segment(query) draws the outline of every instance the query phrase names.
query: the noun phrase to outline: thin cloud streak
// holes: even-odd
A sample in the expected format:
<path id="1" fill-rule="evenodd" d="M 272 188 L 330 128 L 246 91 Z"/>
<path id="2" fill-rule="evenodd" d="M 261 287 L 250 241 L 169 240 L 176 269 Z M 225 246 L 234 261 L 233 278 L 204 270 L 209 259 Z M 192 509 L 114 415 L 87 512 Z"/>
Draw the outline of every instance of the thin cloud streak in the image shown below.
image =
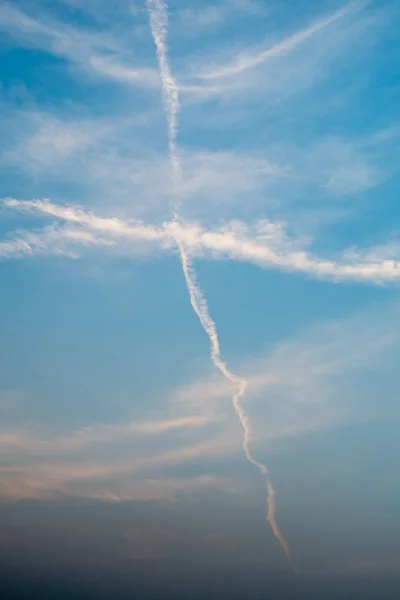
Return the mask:
<path id="1" fill-rule="evenodd" d="M 47 200 L 34 200 L 30 201 L 8 198 L 2 201 L 3 206 L 16 209 L 22 212 L 40 212 L 76 224 L 109 236 L 113 239 L 120 238 L 146 244 L 156 244 L 163 250 L 170 250 L 180 243 L 194 255 L 211 257 L 215 259 L 227 259 L 252 263 L 259 266 L 273 268 L 302 273 L 320 279 L 338 281 L 347 280 L 362 281 L 378 284 L 393 282 L 400 278 L 400 260 L 392 258 L 385 258 L 385 244 L 379 250 L 375 247 L 372 257 L 368 250 L 362 251 L 344 250 L 337 261 L 321 258 L 304 250 L 291 249 L 295 244 L 282 233 L 282 229 L 272 223 L 264 221 L 257 223 L 252 227 L 239 222 L 232 223 L 218 229 L 207 230 L 197 224 L 170 222 L 165 222 L 158 226 L 147 225 L 138 220 L 125 220 L 115 217 L 100 217 L 76 207 L 55 205 Z M 265 229 L 266 225 L 273 233 L 266 240 Z M 390 253 L 392 257 L 393 244 L 390 244 Z M 8 247 L 9 255 L 13 247 Z M 2 256 L 7 256 L 6 250 Z"/>
<path id="2" fill-rule="evenodd" d="M 156 421 L 135 421 L 125 424 L 107 424 L 97 423 L 77 429 L 68 434 L 45 438 L 35 436 L 28 431 L 20 430 L 0 431 L 0 449 L 4 452 L 12 453 L 14 456 L 19 453 L 23 454 L 38 455 L 51 452 L 60 453 L 73 453 L 110 444 L 136 442 L 138 438 L 166 435 L 173 432 L 176 436 L 179 430 L 199 428 L 216 422 L 216 418 L 200 415 L 190 415 Z"/>
<path id="3" fill-rule="evenodd" d="M 117 491 L 121 486 L 121 477 L 128 475 L 148 473 L 176 465 L 197 461 L 201 458 L 231 455 L 235 452 L 236 444 L 234 437 L 229 433 L 218 434 L 211 439 L 193 444 L 163 451 L 149 456 L 136 457 L 135 459 L 117 458 L 106 462 L 100 458 L 89 460 L 68 460 L 64 453 L 68 449 L 63 446 L 63 438 L 56 440 L 53 446 L 45 440 L 41 440 L 39 460 L 34 460 L 26 453 L 33 439 L 25 438 L 21 433 L 16 435 L 15 443 L 20 442 L 24 460 L 11 465 L 0 466 L 0 474 L 2 485 L 0 492 L 0 501 L 7 500 L 14 495 L 14 490 L 20 490 L 21 497 L 39 497 L 48 496 L 60 491 L 74 495 L 85 495 L 88 489 L 98 494 L 112 485 Z"/>
<path id="4" fill-rule="evenodd" d="M 75 481 L 73 476 L 58 479 L 55 471 L 54 478 L 42 479 L 39 473 L 36 480 L 30 478 L 28 473 L 9 474 L 2 481 L 3 486 L 0 495 L 0 501 L 4 502 L 25 499 L 44 499 L 65 496 L 95 499 L 107 502 L 121 502 L 155 500 L 167 500 L 176 498 L 177 494 L 198 493 L 199 489 L 212 489 L 230 493 L 236 493 L 240 491 L 231 481 L 213 476 L 201 476 L 179 480 L 175 479 L 136 477 L 133 481 L 107 482 L 98 482 L 98 485 L 88 484 L 83 480 Z"/>
<path id="5" fill-rule="evenodd" d="M 0 258 L 20 258 L 24 256 L 52 254 L 72 258 L 78 258 L 77 248 L 82 246 L 87 247 L 110 247 L 116 245 L 113 240 L 107 239 L 94 235 L 89 231 L 71 227 L 56 227 L 51 225 L 40 230 L 34 231 L 20 231 L 9 239 L 0 242 Z"/>
<path id="6" fill-rule="evenodd" d="M 272 58 L 285 55 L 291 52 L 300 44 L 316 33 L 351 13 L 364 7 L 368 2 L 364 1 L 362 2 L 353 2 L 343 7 L 331 15 L 317 22 L 313 25 L 305 29 L 290 36 L 267 50 L 252 56 L 245 56 L 240 58 L 234 63 L 230 65 L 226 65 L 215 70 L 198 74 L 200 78 L 208 80 L 217 79 L 225 77 L 232 77 L 266 62 Z"/>
<path id="7" fill-rule="evenodd" d="M 195 461 L 204 456 L 209 456 L 212 463 L 221 454 L 235 461 L 237 454 L 237 430 L 227 414 L 233 385 L 222 378 L 196 381 L 172 392 L 167 414 L 128 423 L 96 423 L 57 435 L 40 436 L 32 431 L 32 427 L 0 430 L 0 449 L 6 460 L 0 474 L 3 488 L 0 497 L 13 490 L 26 489 L 26 493 L 36 493 L 35 480 L 45 493 L 61 479 L 70 493 L 82 493 L 88 489 L 80 473 L 86 472 L 90 481 L 98 483 L 88 485 L 92 493 L 110 489 L 119 496 L 124 484 L 119 475 L 132 468 L 132 472 L 151 470 L 184 461 Z M 362 407 L 354 396 L 355 384 L 348 376 L 352 372 L 358 382 L 367 373 L 383 369 L 387 378 L 386 366 L 389 358 L 395 356 L 400 338 L 392 323 L 398 323 L 399 307 L 396 303 L 380 305 L 351 317 L 323 324 L 311 329 L 308 333 L 278 346 L 272 354 L 246 364 L 247 394 L 251 402 L 258 402 L 259 427 L 254 430 L 256 444 L 292 438 L 346 423 L 369 421 L 375 415 L 364 405 L 368 391 L 363 393 Z M 381 405 L 378 417 L 393 420 L 398 411 Z M 135 459 L 126 464 L 127 449 L 135 448 Z M 104 464 L 104 451 L 109 445 L 112 449 L 106 456 L 115 458 Z M 170 442 L 179 438 L 183 444 L 171 449 Z M 157 436 L 163 447 L 154 448 L 153 436 Z M 268 507 L 270 516 L 274 506 L 272 500 Z M 75 478 L 80 481 L 79 489 L 74 485 Z M 392 392 L 396 398 L 395 377 Z M 78 468 L 78 456 L 84 456 L 80 463 Z M 106 470 L 94 468 L 102 464 Z"/>
<path id="8" fill-rule="evenodd" d="M 43 18 L 36 20 L 11 4 L 5 3 L 0 7 L 0 27 L 5 29 L 19 39 L 23 44 L 44 49 L 56 55 L 67 59 L 84 70 L 110 78 L 129 83 L 134 83 L 152 88 L 158 87 L 157 72 L 148 68 L 133 68 L 121 63 L 117 44 L 112 40 L 86 32 L 82 32 L 53 19 Z"/>

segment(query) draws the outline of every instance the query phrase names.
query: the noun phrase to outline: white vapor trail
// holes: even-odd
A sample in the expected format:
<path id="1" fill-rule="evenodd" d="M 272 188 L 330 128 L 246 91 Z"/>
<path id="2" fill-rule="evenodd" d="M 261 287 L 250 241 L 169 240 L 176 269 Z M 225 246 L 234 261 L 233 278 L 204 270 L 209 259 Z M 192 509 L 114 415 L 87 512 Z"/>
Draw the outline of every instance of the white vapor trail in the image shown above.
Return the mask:
<path id="1" fill-rule="evenodd" d="M 240 399 L 245 393 L 248 383 L 245 379 L 241 378 L 229 370 L 226 364 L 221 358 L 219 341 L 216 325 L 210 315 L 206 299 L 197 283 L 195 272 L 182 240 L 177 237 L 176 242 L 179 249 L 183 272 L 190 299 L 191 305 L 210 341 L 212 362 L 228 381 L 238 387 L 232 398 L 233 405 L 244 431 L 242 446 L 247 460 L 256 467 L 267 480 L 267 519 L 276 538 L 281 545 L 289 562 L 293 564 L 289 547 L 277 524 L 275 516 L 275 492 L 270 481 L 267 467 L 253 458 L 249 448 L 249 443 L 251 434 L 248 419 L 240 403 Z M 169 134 L 169 153 L 174 180 L 175 192 L 179 193 L 181 178 L 181 168 L 177 148 L 179 100 L 179 88 L 172 75 L 169 64 L 166 44 L 168 19 L 167 12 L 167 3 L 163 0 L 146 0 L 147 9 L 149 14 L 151 30 L 156 48 Z M 175 220 L 179 224 L 177 211 L 180 204 L 176 203 Z"/>
<path id="2" fill-rule="evenodd" d="M 245 223 L 235 222 L 216 229 L 206 229 L 194 223 L 178 223 L 177 220 L 165 222 L 158 226 L 146 224 L 138 220 L 126 220 L 116 217 L 101 217 L 75 206 L 63 206 L 51 203 L 48 199 L 24 200 L 12 198 L 0 199 L 0 206 L 27 213 L 38 212 L 76 225 L 84 229 L 83 235 L 94 232 L 91 237 L 93 245 L 104 244 L 100 234 L 113 243 L 118 239 L 136 244 L 143 248 L 156 246 L 165 251 L 179 246 L 178 241 L 193 254 L 201 256 L 209 255 L 214 259 L 227 259 L 248 262 L 266 268 L 273 268 L 302 273 L 315 278 L 330 281 L 353 281 L 366 282 L 378 285 L 394 282 L 400 280 L 400 244 L 386 244 L 359 250 L 352 249 L 342 250 L 338 261 L 317 256 L 298 247 L 294 240 L 289 239 L 280 227 L 268 222 L 268 226 L 278 235 L 265 239 L 265 222 L 258 222 L 251 226 Z M 0 257 L 9 257 L 37 253 L 38 248 L 33 246 L 27 247 L 25 243 L 27 237 L 31 238 L 31 233 L 19 231 L 14 244 L 9 241 L 0 242 Z M 39 244 L 43 237 L 50 242 L 46 230 L 37 231 L 36 237 Z M 46 248 L 49 253 L 57 253 L 53 244 L 47 244 Z"/>
<path id="3" fill-rule="evenodd" d="M 150 26 L 156 49 L 163 94 L 164 106 L 167 118 L 168 129 L 169 155 L 173 172 L 175 192 L 177 193 L 181 177 L 181 170 L 176 141 L 178 128 L 178 122 L 177 118 L 180 106 L 179 103 L 179 90 L 170 70 L 167 53 L 167 47 L 166 43 L 168 19 L 167 12 L 167 6 L 164 0 L 146 0 L 147 9 L 149 14 Z M 179 209 L 178 204 L 175 209 Z"/>
<path id="4" fill-rule="evenodd" d="M 249 448 L 249 444 L 251 436 L 251 432 L 248 419 L 240 403 L 240 399 L 245 393 L 248 383 L 245 379 L 239 377 L 230 371 L 225 363 L 221 358 L 219 341 L 215 323 L 209 314 L 207 302 L 197 284 L 195 274 L 189 258 L 182 248 L 180 247 L 183 271 L 190 297 L 191 304 L 210 340 L 211 348 L 211 357 L 212 361 L 216 367 L 223 374 L 226 379 L 237 386 L 237 390 L 232 399 L 233 405 L 244 431 L 242 446 L 247 459 L 251 463 L 258 468 L 262 475 L 266 477 L 267 481 L 267 519 L 270 525 L 274 535 L 281 545 L 289 562 L 293 565 L 293 561 L 289 547 L 276 521 L 276 514 L 275 491 L 270 480 L 268 470 L 265 465 L 254 459 Z"/>

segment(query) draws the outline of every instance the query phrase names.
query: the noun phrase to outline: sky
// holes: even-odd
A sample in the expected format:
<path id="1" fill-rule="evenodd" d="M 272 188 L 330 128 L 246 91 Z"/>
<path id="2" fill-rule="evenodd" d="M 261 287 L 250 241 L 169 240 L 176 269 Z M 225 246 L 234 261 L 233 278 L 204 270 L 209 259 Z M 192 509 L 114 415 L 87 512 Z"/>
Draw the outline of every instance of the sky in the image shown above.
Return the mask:
<path id="1" fill-rule="evenodd" d="M 3 588 L 12 598 L 131 597 L 132 590 L 144 598 L 212 597 L 287 598 L 395 598 L 400 581 L 399 383 L 397 374 L 400 345 L 399 108 L 400 8 L 395 0 L 346 1 L 286 0 L 117 0 L 18 0 L 0 2 L 0 188 L 0 314 L 0 550 Z"/>

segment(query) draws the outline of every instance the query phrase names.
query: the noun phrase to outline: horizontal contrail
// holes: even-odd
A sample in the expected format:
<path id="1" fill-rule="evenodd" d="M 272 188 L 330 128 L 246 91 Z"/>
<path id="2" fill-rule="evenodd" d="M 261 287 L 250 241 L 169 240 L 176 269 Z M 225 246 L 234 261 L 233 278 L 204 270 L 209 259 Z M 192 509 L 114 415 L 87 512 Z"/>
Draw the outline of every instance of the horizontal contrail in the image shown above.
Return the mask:
<path id="1" fill-rule="evenodd" d="M 47 200 L 22 200 L 7 198 L 2 201 L 3 206 L 26 212 L 39 212 L 108 236 L 145 244 L 154 244 L 164 250 L 175 248 L 177 239 L 193 255 L 210 256 L 214 259 L 226 258 L 239 261 L 248 262 L 264 267 L 276 268 L 293 272 L 299 272 L 316 278 L 336 281 L 345 280 L 364 281 L 379 284 L 392 282 L 400 278 L 400 261 L 392 258 L 381 258 L 385 253 L 385 246 L 364 250 L 353 254 L 354 258 L 353 262 L 338 262 L 322 258 L 302 250 L 287 250 L 288 242 L 281 250 L 279 240 L 280 230 L 277 229 L 277 239 L 274 244 L 265 242 L 257 223 L 252 227 L 243 223 L 239 229 L 237 222 L 219 229 L 206 229 L 196 224 L 168 221 L 158 226 L 148 225 L 138 220 L 125 220 L 115 217 L 101 217 L 76 207 L 56 205 Z M 19 246 L 26 247 L 23 238 L 19 238 Z M 346 256 L 347 250 L 341 253 Z M 3 244 L 10 244 L 7 240 Z"/>

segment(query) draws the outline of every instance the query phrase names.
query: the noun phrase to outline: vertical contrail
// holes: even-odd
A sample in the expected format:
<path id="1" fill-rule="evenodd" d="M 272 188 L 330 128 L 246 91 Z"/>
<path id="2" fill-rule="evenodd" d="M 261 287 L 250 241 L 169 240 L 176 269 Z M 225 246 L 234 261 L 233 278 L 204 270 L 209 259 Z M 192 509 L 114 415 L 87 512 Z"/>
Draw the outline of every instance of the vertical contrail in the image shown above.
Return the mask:
<path id="1" fill-rule="evenodd" d="M 163 0 L 146 0 L 146 4 L 149 16 L 151 30 L 156 49 L 162 88 L 164 107 L 167 119 L 168 131 L 169 154 L 173 175 L 173 184 L 176 192 L 174 210 L 175 218 L 180 205 L 177 200 L 177 196 L 180 196 L 181 170 L 176 141 L 177 137 L 177 117 L 179 109 L 179 91 L 178 86 L 171 73 L 168 60 L 166 40 L 168 19 L 167 10 L 167 3 Z"/>
<path id="2" fill-rule="evenodd" d="M 218 335 L 215 323 L 209 313 L 207 302 L 196 280 L 196 275 L 187 253 L 182 242 L 177 234 L 176 240 L 179 250 L 183 272 L 190 299 L 191 305 L 210 341 L 212 362 L 227 380 L 236 386 L 237 390 L 231 400 L 244 432 L 242 446 L 247 460 L 257 468 L 267 481 L 267 518 L 275 537 L 279 542 L 289 562 L 293 565 L 290 549 L 278 526 L 275 516 L 276 507 L 275 502 L 275 492 L 270 481 L 267 467 L 253 458 L 249 448 L 251 434 L 248 419 L 240 403 L 240 399 L 245 393 L 248 383 L 245 379 L 241 378 L 229 370 L 225 362 L 221 359 Z M 169 64 L 167 52 L 167 26 L 168 22 L 167 5 L 164 0 L 146 0 L 146 4 L 149 15 L 151 30 L 156 48 L 163 94 L 164 106 L 167 119 L 169 138 L 169 154 L 173 175 L 173 183 L 178 196 L 180 195 L 181 177 L 181 166 L 177 150 L 178 114 L 180 106 L 178 86 L 172 75 Z M 175 200 L 174 216 L 177 223 L 179 203 Z"/>

